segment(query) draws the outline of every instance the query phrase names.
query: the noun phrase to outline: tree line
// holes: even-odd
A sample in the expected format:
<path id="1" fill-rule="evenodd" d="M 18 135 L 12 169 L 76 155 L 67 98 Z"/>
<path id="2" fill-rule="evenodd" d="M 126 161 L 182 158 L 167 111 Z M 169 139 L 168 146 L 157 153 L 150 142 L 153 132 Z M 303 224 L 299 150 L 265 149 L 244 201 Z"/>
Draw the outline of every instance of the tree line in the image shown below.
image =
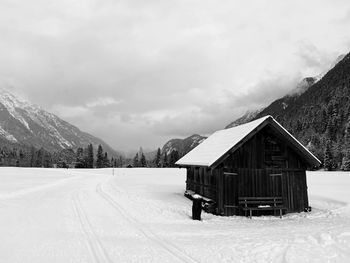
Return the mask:
<path id="1" fill-rule="evenodd" d="M 114 157 L 109 157 L 108 153 L 104 151 L 101 145 L 98 146 L 96 153 L 92 144 L 85 147 L 80 147 L 75 150 L 70 148 L 52 153 L 42 148 L 38 149 L 33 146 L 13 145 L 8 145 L 0 146 L 0 166 L 33 167 L 41 167 L 50 168 L 54 167 L 61 168 L 97 168 L 120 167 L 176 167 L 175 163 L 180 157 L 179 152 L 175 149 L 169 152 L 162 153 L 160 148 L 157 149 L 155 156 L 150 158 L 147 160 L 142 148 L 136 153 L 133 159 L 129 159 L 122 156 Z"/>
<path id="2" fill-rule="evenodd" d="M 95 156 L 93 145 L 89 144 L 86 148 L 80 147 L 75 150 L 71 149 L 64 149 L 58 152 L 51 153 L 43 148 L 38 149 L 33 146 L 28 147 L 26 146 L 13 146 L 7 145 L 0 147 L 0 166 L 34 167 L 42 167 L 49 168 L 53 167 L 62 168 L 94 168 L 121 167 L 127 162 L 122 156 L 114 157 L 109 157 L 107 152 L 104 152 L 101 145 L 98 146 L 96 155 Z"/>
<path id="3" fill-rule="evenodd" d="M 133 159 L 132 164 L 133 167 L 176 167 L 175 162 L 181 158 L 179 152 L 175 149 L 171 150 L 169 154 L 165 151 L 163 154 L 160 148 L 157 149 L 156 153 L 154 158 L 150 160 L 146 160 L 145 154 L 143 152 L 142 148 L 140 148 L 139 152 L 136 153 Z"/>

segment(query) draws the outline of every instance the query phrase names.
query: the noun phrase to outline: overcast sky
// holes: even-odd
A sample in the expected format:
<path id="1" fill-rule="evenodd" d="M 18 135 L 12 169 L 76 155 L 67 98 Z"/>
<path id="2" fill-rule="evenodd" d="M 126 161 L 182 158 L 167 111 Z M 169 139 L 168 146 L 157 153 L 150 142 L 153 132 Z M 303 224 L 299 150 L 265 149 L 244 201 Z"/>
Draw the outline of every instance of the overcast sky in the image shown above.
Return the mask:
<path id="1" fill-rule="evenodd" d="M 303 77 L 316 75 L 326 70 L 339 55 L 350 51 L 350 0 L 255 0 L 128 0 L 124 1 L 66 0 L 0 0 L 0 85 L 21 94 L 32 102 L 55 114 L 83 130 L 101 138 L 117 150 L 127 151 L 142 146 L 149 149 L 160 147 L 169 139 L 177 137 L 183 138 L 196 133 L 205 135 L 222 128 L 248 109 L 256 109 L 289 92 Z"/>

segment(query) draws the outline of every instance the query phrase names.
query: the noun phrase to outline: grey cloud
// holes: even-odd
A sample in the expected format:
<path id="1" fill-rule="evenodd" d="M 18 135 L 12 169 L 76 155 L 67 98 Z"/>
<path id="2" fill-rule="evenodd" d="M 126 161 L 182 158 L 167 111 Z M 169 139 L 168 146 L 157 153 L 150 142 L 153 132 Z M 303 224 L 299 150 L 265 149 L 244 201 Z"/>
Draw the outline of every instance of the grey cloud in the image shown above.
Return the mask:
<path id="1" fill-rule="evenodd" d="M 325 56 L 324 58 L 324 54 L 317 49 L 316 46 L 310 43 L 301 43 L 298 54 L 303 60 L 307 67 L 321 68 L 324 64 L 329 63 L 329 62 Z"/>
<path id="2" fill-rule="evenodd" d="M 262 81 L 253 86 L 249 91 L 244 94 L 236 94 L 236 90 L 226 91 L 226 101 L 220 103 L 212 102 L 201 105 L 202 107 L 197 110 L 194 110 L 185 114 L 180 114 L 173 117 L 166 117 L 160 121 L 154 123 L 153 131 L 162 135 L 168 135 L 184 137 L 195 133 L 204 134 L 202 135 L 210 134 L 216 130 L 222 129 L 233 120 L 248 110 L 255 110 L 267 105 L 277 98 L 284 96 L 294 88 L 295 88 L 300 78 L 299 74 L 294 76 L 278 76 L 268 79 Z"/>
<path id="3" fill-rule="evenodd" d="M 157 146 L 174 136 L 186 136 L 196 133 L 206 134 L 223 127 L 246 110 L 260 107 L 289 92 L 305 74 L 318 74 L 327 67 L 335 52 L 344 53 L 348 38 L 338 38 L 346 23 L 328 23 L 336 14 L 331 13 L 319 21 L 317 8 L 321 15 L 327 13 L 331 1 L 290 1 L 282 4 L 279 0 L 264 1 L 258 0 L 247 3 L 243 1 L 226 1 L 220 4 L 216 2 L 192 0 L 186 1 L 136 0 L 130 1 L 64 0 L 60 1 L 46 0 L 30 1 L 0 0 L 0 84 L 14 87 L 33 102 L 50 110 L 84 130 L 103 138 L 115 148 L 131 149 L 143 146 L 148 148 Z M 350 3 L 345 1 L 334 10 L 350 9 Z M 102 97 L 119 103 L 103 103 Z M 322 38 L 325 32 L 329 32 L 329 41 Z M 318 21 L 317 27 L 310 25 L 308 21 Z"/>

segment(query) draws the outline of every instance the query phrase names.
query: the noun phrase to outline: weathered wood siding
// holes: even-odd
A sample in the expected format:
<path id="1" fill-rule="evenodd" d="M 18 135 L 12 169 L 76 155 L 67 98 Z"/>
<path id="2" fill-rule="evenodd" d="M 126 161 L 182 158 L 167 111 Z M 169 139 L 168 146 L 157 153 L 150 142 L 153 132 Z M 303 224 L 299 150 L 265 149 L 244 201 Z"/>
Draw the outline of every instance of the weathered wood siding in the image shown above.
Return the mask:
<path id="1" fill-rule="evenodd" d="M 305 169 L 306 165 L 297 153 L 293 150 L 291 145 L 281 138 L 271 129 L 267 126 L 248 141 L 245 144 L 223 161 L 223 166 L 226 168 L 251 168 L 255 169 L 274 168 L 294 168 Z"/>
<path id="2" fill-rule="evenodd" d="M 214 200 L 216 199 L 216 181 L 218 177 L 216 174 L 218 174 L 218 170 L 215 170 L 214 173 L 211 169 L 204 167 L 191 167 L 187 168 L 187 173 L 186 188 L 187 190 L 191 190 L 201 195 Z"/>
<path id="3" fill-rule="evenodd" d="M 292 146 L 271 129 L 267 126 L 219 164 L 215 169 L 211 169 L 204 167 L 189 167 L 187 170 L 187 177 L 186 188 L 206 197 L 214 200 L 217 204 L 217 213 L 225 215 L 236 215 L 240 213 L 238 205 L 238 197 L 246 196 L 251 197 L 276 196 L 282 196 L 285 205 L 288 209 L 288 212 L 299 212 L 308 207 L 308 200 L 305 168 L 306 170 L 306 165 L 298 153 L 293 150 Z"/>

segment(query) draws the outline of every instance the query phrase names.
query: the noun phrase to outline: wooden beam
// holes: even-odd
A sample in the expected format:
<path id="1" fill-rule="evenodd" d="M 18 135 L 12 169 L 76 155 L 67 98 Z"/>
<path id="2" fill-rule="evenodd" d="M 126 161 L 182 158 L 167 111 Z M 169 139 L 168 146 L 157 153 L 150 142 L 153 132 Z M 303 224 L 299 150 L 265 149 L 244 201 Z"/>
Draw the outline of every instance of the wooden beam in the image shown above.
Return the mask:
<path id="1" fill-rule="evenodd" d="M 282 176 L 282 173 L 278 174 L 270 174 L 270 176 Z"/>
<path id="2" fill-rule="evenodd" d="M 224 172 L 224 175 L 238 175 L 238 173 L 236 173 Z"/>

